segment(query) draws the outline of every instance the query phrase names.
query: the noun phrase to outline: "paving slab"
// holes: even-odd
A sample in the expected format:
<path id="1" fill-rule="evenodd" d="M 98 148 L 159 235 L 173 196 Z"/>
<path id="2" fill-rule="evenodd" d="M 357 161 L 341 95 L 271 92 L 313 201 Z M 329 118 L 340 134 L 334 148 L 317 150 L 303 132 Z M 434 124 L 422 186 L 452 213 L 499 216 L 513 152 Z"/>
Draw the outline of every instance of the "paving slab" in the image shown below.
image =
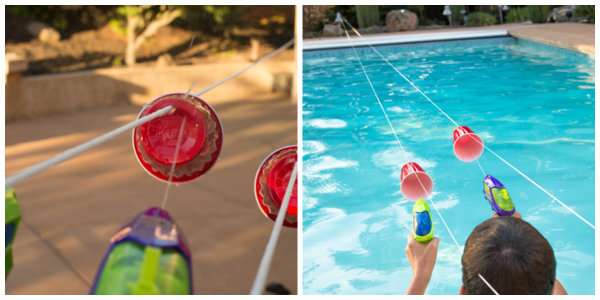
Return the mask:
<path id="1" fill-rule="evenodd" d="M 594 25 L 574 23 L 556 23 L 552 24 L 542 24 L 538 25 L 522 26 L 509 29 L 510 34 L 518 38 L 527 39 L 560 47 L 575 50 L 586 54 L 593 57 L 595 54 L 595 32 Z"/>

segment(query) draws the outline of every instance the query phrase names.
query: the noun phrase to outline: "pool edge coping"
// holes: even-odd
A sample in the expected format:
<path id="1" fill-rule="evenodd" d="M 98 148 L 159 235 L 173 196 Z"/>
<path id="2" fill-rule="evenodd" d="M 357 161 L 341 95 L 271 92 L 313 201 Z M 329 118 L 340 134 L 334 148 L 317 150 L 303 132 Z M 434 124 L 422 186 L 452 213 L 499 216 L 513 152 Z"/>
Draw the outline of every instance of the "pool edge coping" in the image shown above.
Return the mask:
<path id="1" fill-rule="evenodd" d="M 508 30 L 508 35 L 514 38 L 519 39 L 530 41 L 562 49 L 573 51 L 589 57 L 590 59 L 595 60 L 595 49 L 589 49 L 584 46 L 571 45 L 567 43 L 556 40 L 551 40 L 543 38 L 515 32 L 511 32 L 511 30 Z"/>
<path id="2" fill-rule="evenodd" d="M 347 48 L 353 46 L 360 46 L 398 44 L 404 44 L 425 42 L 446 41 L 466 39 L 488 38 L 497 37 L 506 37 L 510 36 L 508 30 L 502 29 L 496 29 L 492 30 L 475 30 L 455 32 L 416 33 L 412 34 L 381 36 L 383 35 L 367 36 L 360 38 L 353 37 L 351 40 L 339 37 L 315 40 L 305 40 L 303 43 L 303 51 L 321 50 L 332 49 Z"/>
<path id="3" fill-rule="evenodd" d="M 416 33 L 389 35 L 368 35 L 361 38 L 353 37 L 349 40 L 344 37 L 335 37 L 320 39 L 308 39 L 303 41 L 303 51 L 312 51 L 348 48 L 353 46 L 360 47 L 364 47 L 382 45 L 403 44 L 460 40 L 502 37 L 512 37 L 518 39 L 526 40 L 573 51 L 586 55 L 595 60 L 594 53 L 582 48 L 563 43 L 542 38 L 537 38 L 530 35 L 513 32 L 512 28 L 506 29 L 468 30 L 441 32 Z"/>

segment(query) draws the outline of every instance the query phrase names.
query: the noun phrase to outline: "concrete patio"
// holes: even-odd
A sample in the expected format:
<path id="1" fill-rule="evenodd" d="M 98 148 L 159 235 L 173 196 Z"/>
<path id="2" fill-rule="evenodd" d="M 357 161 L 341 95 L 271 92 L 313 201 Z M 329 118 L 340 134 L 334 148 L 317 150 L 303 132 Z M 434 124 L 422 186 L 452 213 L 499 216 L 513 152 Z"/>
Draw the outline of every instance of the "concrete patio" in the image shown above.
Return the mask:
<path id="1" fill-rule="evenodd" d="M 130 134 L 126 134 L 17 185 L 16 190 L 23 217 L 14 246 L 14 267 L 6 282 L 6 294 L 88 294 L 97 268 L 108 245 L 108 240 L 122 224 L 147 207 L 159 205 L 166 185 L 150 177 L 138 164 L 132 150 Z M 172 188 L 167 208 L 177 221 L 187 238 L 192 252 L 195 292 L 201 294 L 248 294 L 273 223 L 261 214 L 254 199 L 253 182 L 256 169 L 264 157 L 277 147 L 296 143 L 296 105 L 284 94 L 263 94 L 251 99 L 243 98 L 221 101 L 209 93 L 206 98 L 220 116 L 225 132 L 223 150 L 217 165 L 197 181 Z M 6 174 L 10 175 L 21 169 L 48 158 L 82 142 L 134 119 L 141 107 L 127 104 L 118 105 L 7 123 L 6 128 Z M 285 228 L 279 242 L 267 282 L 280 282 L 295 293 L 297 276 L 297 230 Z M 242 89 L 245 82 L 233 82 L 220 88 L 221 92 Z"/>

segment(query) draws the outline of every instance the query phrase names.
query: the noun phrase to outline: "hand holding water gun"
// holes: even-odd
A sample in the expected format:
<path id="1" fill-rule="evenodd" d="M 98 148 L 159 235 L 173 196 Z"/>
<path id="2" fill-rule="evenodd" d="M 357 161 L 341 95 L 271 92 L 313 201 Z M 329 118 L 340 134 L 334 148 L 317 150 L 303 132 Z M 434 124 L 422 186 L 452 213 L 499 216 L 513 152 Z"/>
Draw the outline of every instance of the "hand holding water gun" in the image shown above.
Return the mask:
<path id="1" fill-rule="evenodd" d="M 413 206 L 413 233 L 409 235 L 406 250 L 406 255 L 408 260 L 411 265 L 413 271 L 413 275 L 411 281 L 407 290 L 407 294 L 424 294 L 431 277 L 436 261 L 439 243 L 439 239 L 434 237 L 433 224 L 429 207 L 424 199 L 418 199 Z"/>

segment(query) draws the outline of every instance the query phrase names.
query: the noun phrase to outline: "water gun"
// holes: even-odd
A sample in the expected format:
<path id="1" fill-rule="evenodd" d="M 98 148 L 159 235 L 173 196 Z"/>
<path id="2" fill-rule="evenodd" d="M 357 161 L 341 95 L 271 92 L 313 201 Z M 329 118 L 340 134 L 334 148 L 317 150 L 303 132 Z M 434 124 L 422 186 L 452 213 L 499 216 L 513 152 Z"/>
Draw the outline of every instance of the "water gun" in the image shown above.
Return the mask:
<path id="1" fill-rule="evenodd" d="M 499 216 L 511 216 L 516 212 L 515 207 L 509 194 L 505 186 L 497 179 L 490 175 L 486 175 L 483 181 L 483 191 L 485 199 L 489 202 L 493 211 Z"/>
<path id="2" fill-rule="evenodd" d="M 111 239 L 111 244 L 102 261 L 95 277 L 90 294 L 162 295 L 167 294 L 193 294 L 192 280 L 191 255 L 181 232 L 167 211 L 157 207 L 152 207 L 141 213 L 130 222 L 121 228 Z"/>
<path id="3" fill-rule="evenodd" d="M 10 272 L 13 265 L 13 243 L 16 236 L 18 226 L 21 218 L 21 214 L 20 210 L 14 190 L 11 188 L 6 188 L 5 191 L 5 273 L 7 277 Z"/>
<path id="4" fill-rule="evenodd" d="M 433 239 L 434 235 L 434 224 L 433 224 L 429 207 L 427 203 L 423 198 L 418 198 L 420 199 L 416 200 L 413 206 L 413 235 L 414 239 L 418 242 L 424 243 L 428 242 Z"/>

